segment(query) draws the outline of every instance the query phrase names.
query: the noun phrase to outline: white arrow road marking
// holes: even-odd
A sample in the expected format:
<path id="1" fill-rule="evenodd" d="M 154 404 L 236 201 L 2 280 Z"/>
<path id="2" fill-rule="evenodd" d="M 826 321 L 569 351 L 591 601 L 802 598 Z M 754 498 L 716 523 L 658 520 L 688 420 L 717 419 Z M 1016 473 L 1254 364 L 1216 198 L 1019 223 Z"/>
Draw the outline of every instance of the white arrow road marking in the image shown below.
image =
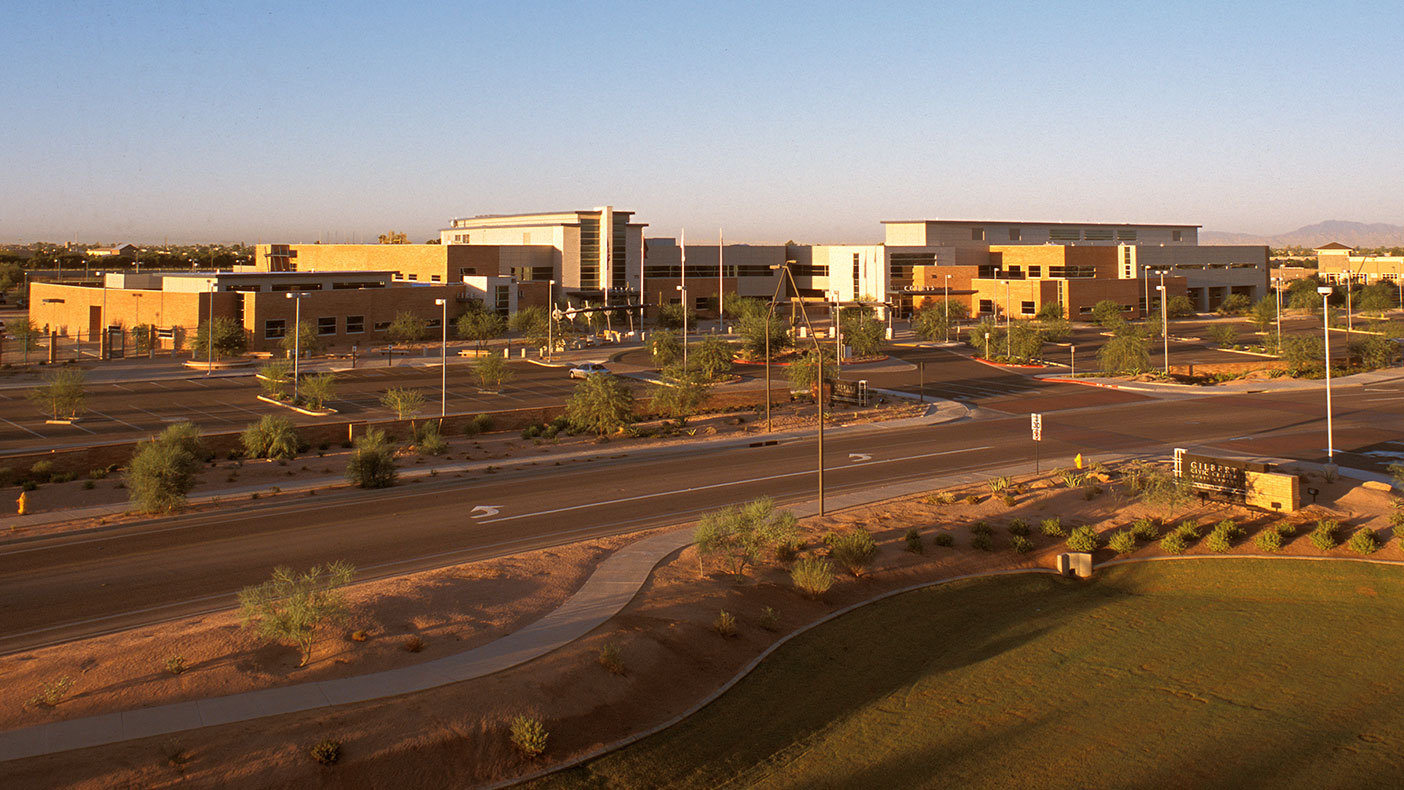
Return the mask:
<path id="1" fill-rule="evenodd" d="M 486 506 L 480 505 L 474 507 L 469 516 L 474 519 L 497 515 L 502 506 Z"/>
<path id="2" fill-rule="evenodd" d="M 852 463 L 859 463 L 871 460 L 872 456 L 870 454 L 860 453 L 854 453 L 852 452 L 848 454 L 849 456 L 849 461 Z"/>

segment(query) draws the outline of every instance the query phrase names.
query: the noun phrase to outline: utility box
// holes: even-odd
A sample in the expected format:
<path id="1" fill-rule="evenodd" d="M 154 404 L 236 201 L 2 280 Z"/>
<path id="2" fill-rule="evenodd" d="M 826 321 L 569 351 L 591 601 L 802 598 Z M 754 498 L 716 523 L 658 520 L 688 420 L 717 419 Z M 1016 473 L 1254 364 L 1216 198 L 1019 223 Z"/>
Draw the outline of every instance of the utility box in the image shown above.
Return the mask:
<path id="1" fill-rule="evenodd" d="M 1057 570 L 1060 575 L 1082 578 L 1090 578 L 1092 574 L 1092 554 L 1083 552 L 1074 552 L 1057 555 Z"/>

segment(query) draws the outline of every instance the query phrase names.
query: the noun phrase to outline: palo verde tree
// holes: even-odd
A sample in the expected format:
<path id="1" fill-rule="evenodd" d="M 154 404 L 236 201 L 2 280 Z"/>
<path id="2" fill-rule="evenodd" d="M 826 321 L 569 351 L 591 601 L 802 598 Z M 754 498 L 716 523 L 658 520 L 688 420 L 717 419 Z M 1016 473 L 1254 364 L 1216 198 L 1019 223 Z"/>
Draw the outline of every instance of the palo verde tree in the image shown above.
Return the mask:
<path id="1" fill-rule="evenodd" d="M 767 497 L 751 501 L 739 506 L 730 506 L 704 514 L 694 532 L 699 564 L 699 573 L 703 572 L 703 558 L 716 558 L 738 582 L 744 580 L 747 569 L 759 563 L 767 553 L 773 553 L 776 547 L 797 540 L 796 517 L 788 511 L 777 509 L 773 500 Z"/>
<path id="2" fill-rule="evenodd" d="M 85 373 L 79 368 L 64 368 L 44 374 L 43 384 L 29 393 L 29 398 L 55 420 L 77 418 L 85 408 L 86 397 L 85 388 Z"/>
<path id="3" fill-rule="evenodd" d="M 886 326 L 883 321 L 876 318 L 871 308 L 865 307 L 843 308 L 840 314 L 841 341 L 851 347 L 856 357 L 869 357 L 878 355 L 885 337 Z"/>
<path id="4" fill-rule="evenodd" d="M 808 391 L 812 397 L 818 399 L 820 390 L 820 381 L 832 381 L 837 378 L 838 372 L 832 349 L 822 345 L 817 353 L 812 347 L 799 358 L 792 361 L 789 366 L 788 373 L 791 388 L 796 391 Z"/>
<path id="5" fill-rule="evenodd" d="M 174 511 L 184 506 L 187 495 L 194 486 L 205 452 L 197 427 L 188 421 L 171 425 L 151 440 L 139 445 L 128 466 L 124 482 L 130 493 L 131 502 L 141 511 L 149 513 L 162 513 Z"/>
<path id="6" fill-rule="evenodd" d="M 679 363 L 665 369 L 662 373 L 662 382 L 651 391 L 651 407 L 654 412 L 677 421 L 680 426 L 685 425 L 688 418 L 697 413 L 706 399 L 710 389 L 710 383 L 697 367 L 683 368 Z"/>
<path id="7" fill-rule="evenodd" d="M 7 328 L 8 334 L 19 342 L 24 356 L 24 361 L 28 362 L 28 355 L 37 348 L 41 330 L 28 318 L 21 318 L 7 322 Z"/>
<path id="8" fill-rule="evenodd" d="M 551 319 L 546 309 L 539 306 L 530 306 L 519 309 L 508 318 L 508 328 L 522 337 L 530 345 L 536 347 L 544 347 L 548 341 L 548 331 Z"/>
<path id="9" fill-rule="evenodd" d="M 276 400 L 284 400 L 287 396 L 287 387 L 291 383 L 292 371 L 292 364 L 285 360 L 270 360 L 259 368 L 257 375 L 263 394 Z"/>
<path id="10" fill-rule="evenodd" d="M 479 357 L 473 366 L 474 371 L 479 378 L 481 386 L 485 390 L 495 391 L 500 389 L 504 383 L 510 380 L 512 373 L 503 355 L 494 351 Z"/>
<path id="11" fill-rule="evenodd" d="M 926 341 L 940 341 L 949 339 L 950 330 L 956 324 L 969 318 L 969 309 L 967 304 L 954 300 L 938 300 L 935 304 L 929 305 L 916 312 L 911 319 L 911 327 L 916 336 Z"/>
<path id="12" fill-rule="evenodd" d="M 393 342 L 404 344 L 416 342 L 423 340 L 427 332 L 427 322 L 421 317 L 411 312 L 401 311 L 395 316 L 387 330 L 387 335 Z"/>
<path id="13" fill-rule="evenodd" d="M 1099 365 L 1104 373 L 1111 376 L 1130 375 L 1150 370 L 1149 347 L 1149 338 L 1143 331 L 1128 324 L 1123 324 L 1098 352 Z"/>
<path id="14" fill-rule="evenodd" d="M 773 357 L 792 345 L 786 321 L 780 315 L 768 315 L 764 311 L 757 313 L 745 313 L 738 319 L 737 330 L 747 359 L 760 360 L 764 358 L 768 334 L 770 352 Z"/>
<path id="15" fill-rule="evenodd" d="M 276 567 L 270 580 L 259 585 L 244 588 L 238 595 L 241 617 L 244 625 L 254 627 L 260 636 L 271 641 L 292 643 L 300 650 L 301 660 L 298 666 L 306 666 L 310 661 L 319 632 L 330 624 L 343 621 L 350 612 L 343 589 L 354 578 L 355 568 L 351 564 L 339 561 L 323 566 L 315 566 L 306 572 L 298 574 L 288 567 Z"/>
<path id="16" fill-rule="evenodd" d="M 733 345 L 720 337 L 708 336 L 691 351 L 690 362 L 707 382 L 715 382 L 731 374 L 735 352 Z"/>
<path id="17" fill-rule="evenodd" d="M 1114 329 L 1124 323 L 1124 312 L 1121 305 L 1111 300 L 1102 300 L 1093 305 L 1092 316 L 1094 321 L 1106 329 Z"/>
<path id="18" fill-rule="evenodd" d="M 654 364 L 660 370 L 672 366 L 680 360 L 682 355 L 682 348 L 678 333 L 671 330 L 663 329 L 654 331 L 649 341 L 649 348 L 651 357 Z"/>
<path id="19" fill-rule="evenodd" d="M 321 410 L 325 408 L 325 404 L 336 397 L 336 377 L 334 373 L 328 371 L 308 377 L 301 382 L 299 388 L 299 394 L 307 407 L 312 410 Z"/>
<path id="20" fill-rule="evenodd" d="M 279 340 L 279 345 L 289 359 L 296 353 L 300 354 L 304 358 L 313 356 L 319 353 L 322 347 L 322 341 L 312 323 L 308 321 L 303 321 L 298 324 L 295 333 L 287 333 Z"/>
<path id="21" fill-rule="evenodd" d="M 425 401 L 423 393 L 417 389 L 397 387 L 388 389 L 383 393 L 380 401 L 381 405 L 395 413 L 398 420 L 413 419 L 423 408 Z"/>
<path id="22" fill-rule="evenodd" d="M 459 338 L 472 341 L 476 344 L 477 348 L 481 351 L 485 343 L 498 338 L 504 334 L 507 328 L 507 322 L 503 317 L 493 312 L 481 310 L 467 312 L 457 318 L 455 325 L 456 333 Z"/>
<path id="23" fill-rule="evenodd" d="M 596 373 L 589 376 L 578 385 L 567 403 L 565 415 L 569 423 L 575 430 L 593 432 L 600 436 L 624 427 L 631 420 L 633 408 L 633 393 L 621 378 L 608 374 Z"/>

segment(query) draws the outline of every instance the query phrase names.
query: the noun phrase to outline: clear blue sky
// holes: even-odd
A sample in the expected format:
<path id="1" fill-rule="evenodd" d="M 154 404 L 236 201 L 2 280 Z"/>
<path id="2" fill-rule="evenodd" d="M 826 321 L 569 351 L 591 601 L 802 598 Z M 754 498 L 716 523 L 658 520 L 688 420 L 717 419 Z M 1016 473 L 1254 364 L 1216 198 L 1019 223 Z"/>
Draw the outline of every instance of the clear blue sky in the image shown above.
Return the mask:
<path id="1" fill-rule="evenodd" d="M 935 2 L 915 3 L 617 2 L 93 2 L 6 0 L 2 26 L 0 241 L 249 241 L 368 240 L 393 227 L 423 242 L 454 216 L 613 206 L 634 210 L 652 234 L 712 238 L 721 226 L 732 241 L 862 242 L 880 240 L 882 219 L 945 217 L 1202 223 L 1209 229 L 1271 233 L 1330 218 L 1404 224 L 1404 72 L 1396 40 L 1404 27 L 1404 2 Z"/>

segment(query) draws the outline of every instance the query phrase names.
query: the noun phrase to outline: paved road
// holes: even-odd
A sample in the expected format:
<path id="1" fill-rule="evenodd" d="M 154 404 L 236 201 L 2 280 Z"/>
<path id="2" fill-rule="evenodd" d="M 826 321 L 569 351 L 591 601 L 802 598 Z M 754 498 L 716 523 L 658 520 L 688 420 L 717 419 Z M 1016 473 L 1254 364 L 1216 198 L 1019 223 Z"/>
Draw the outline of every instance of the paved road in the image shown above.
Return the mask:
<path id="1" fill-rule="evenodd" d="M 381 492 L 355 492 L 277 503 L 253 503 L 239 512 L 192 515 L 69 536 L 11 544 L 0 555 L 0 649 L 7 652 L 230 605 L 237 588 L 264 579 L 274 564 L 305 566 L 334 559 L 349 559 L 371 575 L 395 574 L 687 520 L 701 511 L 766 494 L 787 502 L 814 495 L 816 447 L 810 438 L 767 448 L 681 450 L 664 455 L 615 451 L 605 445 L 596 460 L 431 480 Z M 1045 416 L 1043 458 L 1159 450 L 1196 443 L 1246 452 L 1315 459 L 1324 455 L 1323 409 L 1317 391 L 1159 400 L 1140 399 L 1065 409 Z M 830 433 L 827 443 L 826 481 L 830 492 L 1027 461 L 1031 453 L 1027 417 L 980 407 L 984 418 L 943 426 Z M 1403 386 L 1337 388 L 1336 438 L 1339 448 L 1388 452 L 1404 450 Z M 1079 398 L 1060 390 L 1074 385 L 1048 385 L 1046 398 Z"/>

